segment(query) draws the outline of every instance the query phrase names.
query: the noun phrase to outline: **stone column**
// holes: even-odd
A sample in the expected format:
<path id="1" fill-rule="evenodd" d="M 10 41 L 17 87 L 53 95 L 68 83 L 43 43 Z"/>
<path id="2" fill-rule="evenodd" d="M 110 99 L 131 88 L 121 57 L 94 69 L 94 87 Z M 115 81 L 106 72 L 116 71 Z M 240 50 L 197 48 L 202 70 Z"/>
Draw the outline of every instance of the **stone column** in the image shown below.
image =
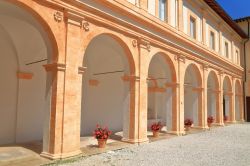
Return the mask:
<path id="1" fill-rule="evenodd" d="M 147 64 L 148 57 L 150 50 L 150 43 L 147 41 L 143 39 L 138 39 L 137 41 L 138 51 L 139 57 L 138 55 L 138 60 L 139 64 L 137 65 L 139 70 L 138 75 L 134 76 L 134 78 L 132 82 L 133 88 L 130 90 L 134 90 L 135 94 L 134 93 L 135 99 L 134 110 L 135 111 L 131 112 L 130 119 L 130 135 L 128 140 L 123 140 L 133 143 L 141 143 L 146 142 L 148 141 L 147 134 L 147 116 L 148 110 L 147 112 L 148 96 L 147 74 L 148 70 L 145 64 Z"/>
<path id="2" fill-rule="evenodd" d="M 231 111 L 230 109 L 231 113 L 231 120 L 234 124 L 236 122 L 235 117 L 235 110 L 236 112 L 235 107 L 235 101 L 236 97 L 235 88 L 235 79 L 236 78 L 232 77 L 232 88 L 231 103 Z"/>
<path id="3" fill-rule="evenodd" d="M 178 29 L 179 31 L 183 31 L 183 0 L 178 0 Z"/>
<path id="4" fill-rule="evenodd" d="M 177 79 L 178 79 L 177 82 L 179 82 L 179 86 L 176 87 L 176 93 L 177 97 L 176 98 L 177 102 L 176 115 L 176 124 L 177 122 L 176 130 L 178 135 L 182 135 L 185 134 L 184 127 L 184 88 L 185 70 L 185 57 L 181 55 L 177 55 L 176 58 L 178 61 L 178 69 L 177 74 L 178 72 Z"/>
<path id="5" fill-rule="evenodd" d="M 207 99 L 207 88 L 208 72 L 208 66 L 207 64 L 203 64 L 203 89 L 202 93 L 203 93 L 202 97 L 203 95 L 202 110 L 200 110 L 198 111 L 203 112 L 202 121 L 202 128 L 208 128 L 207 123 L 207 104 L 208 106 Z"/>
<path id="6" fill-rule="evenodd" d="M 218 94 L 219 98 L 218 103 L 218 108 L 217 112 L 219 117 L 218 116 L 218 120 L 217 123 L 222 126 L 224 126 L 224 122 L 223 107 L 223 79 L 224 73 L 225 72 L 221 71 L 219 73 L 219 89 Z"/>
<path id="7" fill-rule="evenodd" d="M 61 158 L 61 152 L 62 138 L 63 124 L 62 126 L 64 107 L 64 93 L 65 79 L 65 75 L 66 65 L 63 63 L 54 63 L 50 64 L 44 65 L 45 69 L 47 72 L 48 77 L 47 77 L 50 82 L 51 88 L 51 98 L 49 99 L 51 104 L 50 107 L 50 112 L 47 112 L 45 116 L 45 122 L 46 126 L 44 127 L 43 144 L 43 150 L 41 154 L 41 156 L 52 159 Z"/>
<path id="8" fill-rule="evenodd" d="M 244 97 L 241 93 L 239 96 L 239 105 L 240 117 L 240 121 L 243 122 L 245 121 L 244 117 L 244 113 L 243 104 Z"/>
<path id="9" fill-rule="evenodd" d="M 51 109 L 50 132 L 49 153 L 43 152 L 42 154 L 43 156 L 55 159 L 58 158 L 63 158 L 73 156 L 81 153 L 80 148 L 80 119 L 81 115 L 82 75 L 84 68 L 81 66 L 82 64 L 81 54 L 83 54 L 82 49 L 81 37 L 81 33 L 83 33 L 82 24 L 82 19 L 73 14 L 69 12 L 66 15 L 66 26 L 67 30 L 66 35 L 66 51 L 65 58 L 66 64 L 50 64 L 45 66 L 47 71 L 53 71 L 53 89 L 55 85 L 55 91 L 54 95 L 52 91 L 52 107 Z"/>

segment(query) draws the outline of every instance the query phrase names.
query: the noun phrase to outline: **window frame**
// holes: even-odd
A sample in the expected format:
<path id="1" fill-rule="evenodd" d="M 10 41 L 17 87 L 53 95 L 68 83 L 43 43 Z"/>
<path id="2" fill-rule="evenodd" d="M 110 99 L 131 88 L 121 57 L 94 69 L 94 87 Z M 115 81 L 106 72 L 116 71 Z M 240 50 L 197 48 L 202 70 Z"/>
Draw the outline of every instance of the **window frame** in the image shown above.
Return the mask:
<path id="1" fill-rule="evenodd" d="M 209 45 L 210 49 L 211 49 L 215 51 L 215 41 L 216 35 L 215 37 L 215 32 L 210 30 L 209 41 Z M 212 37 L 213 35 L 213 39 Z M 212 43 L 211 44 L 211 42 L 212 42 Z"/>
<path id="2" fill-rule="evenodd" d="M 191 16 L 190 15 L 189 22 L 189 36 L 194 39 L 197 39 L 197 35 L 196 32 L 197 34 L 197 29 L 196 24 L 197 26 L 197 21 L 195 17 Z M 192 30 L 191 26 L 192 27 L 194 28 Z M 192 25 L 192 24 L 193 22 L 193 26 L 190 25 Z"/>
<path id="3" fill-rule="evenodd" d="M 168 22 L 168 14 L 169 8 L 168 10 L 169 5 L 168 4 L 168 0 L 157 0 L 158 2 L 158 15 L 160 20 L 166 22 Z M 165 1 L 165 5 L 163 5 L 165 7 L 164 18 L 164 19 L 161 18 L 162 14 L 161 16 L 162 13 L 161 12 L 162 7 L 161 9 L 162 6 L 161 6 L 163 1 Z"/>
<path id="4" fill-rule="evenodd" d="M 240 57 L 239 50 L 237 48 L 235 52 L 236 64 L 238 64 L 239 66 L 240 62 Z"/>
<path id="5" fill-rule="evenodd" d="M 225 41 L 224 44 L 224 54 L 226 58 L 229 58 L 229 45 L 228 41 Z"/>

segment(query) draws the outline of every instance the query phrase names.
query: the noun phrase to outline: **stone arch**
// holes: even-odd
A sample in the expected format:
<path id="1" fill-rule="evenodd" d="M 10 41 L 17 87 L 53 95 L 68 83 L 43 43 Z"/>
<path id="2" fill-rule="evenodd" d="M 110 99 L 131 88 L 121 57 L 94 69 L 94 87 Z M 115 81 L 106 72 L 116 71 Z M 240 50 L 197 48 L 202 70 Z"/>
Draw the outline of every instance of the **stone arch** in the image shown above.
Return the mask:
<path id="1" fill-rule="evenodd" d="M 207 93 L 207 117 L 212 116 L 215 118 L 215 122 L 219 123 L 220 119 L 219 100 L 219 79 L 217 74 L 214 70 L 210 70 L 208 73 L 207 82 L 207 92 L 204 93 Z"/>
<path id="2" fill-rule="evenodd" d="M 95 123 L 102 123 L 99 125 L 108 125 L 113 131 L 124 139 L 128 139 L 132 137 L 133 129 L 130 127 L 133 116 L 135 97 L 134 89 L 135 65 L 133 56 L 131 50 L 124 40 L 122 36 L 106 29 L 100 28 L 100 32 L 96 30 L 87 35 L 88 41 L 84 42 L 83 66 L 87 67 L 83 76 L 82 101 L 81 132 L 81 136 L 86 136 L 92 132 L 96 125 Z M 94 118 L 93 113 L 98 114 L 102 114 L 103 119 L 101 120 Z M 98 98 L 102 96 L 102 100 L 106 102 L 104 103 Z M 98 113 L 101 108 L 103 112 Z M 103 63 L 98 65 L 99 62 Z M 94 60 L 98 58 L 98 61 Z"/>
<path id="3" fill-rule="evenodd" d="M 87 36 L 86 34 L 85 40 L 83 42 L 83 48 L 82 52 L 87 49 L 87 48 L 93 39 L 101 35 L 107 35 L 111 37 L 118 42 L 125 52 L 129 63 L 130 69 L 130 74 L 133 75 L 134 75 L 136 71 L 135 66 L 135 61 L 133 56 L 132 47 L 127 44 L 129 40 L 122 35 L 111 30 L 99 27 L 95 27 L 95 29 L 91 31 Z M 81 58 L 84 59 L 84 58 L 85 57 Z"/>
<path id="4" fill-rule="evenodd" d="M 16 91 L 11 100 L 16 97 L 15 110 L 11 110 L 15 112 L 14 118 L 10 116 L 4 118 L 9 121 L 2 126 L 8 126 L 8 123 L 15 123 L 15 127 L 7 131 L 14 131 L 13 134 L 3 134 L 8 136 L 8 142 L 0 140 L 0 144 L 21 142 L 40 141 L 42 140 L 46 142 L 43 138 L 48 138 L 47 133 L 43 131 L 45 123 L 47 128 L 49 121 L 44 120 L 49 118 L 50 114 L 51 86 L 51 80 L 43 68 L 43 65 L 56 61 L 58 54 L 58 49 L 56 40 L 51 28 L 42 16 L 32 8 L 37 4 L 30 5 L 32 1 L 24 1 L 16 0 L 18 1 L 9 0 L 0 2 L 1 13 L 2 12 L 6 14 L 0 16 L 2 25 L 0 27 L 3 33 L 8 34 L 4 36 L 9 36 L 10 50 L 14 51 L 15 53 L 17 64 L 13 69 L 8 77 L 12 77 L 16 79 L 14 87 L 17 87 L 15 91 Z M 28 34 L 32 35 L 27 39 Z M 12 86 L 9 82 L 7 86 Z M 3 90 L 1 94 L 4 94 Z"/>
<path id="5" fill-rule="evenodd" d="M 56 37 L 51 27 L 47 22 L 41 15 L 41 14 L 34 10 L 32 4 L 31 6 L 29 2 L 18 0 L 7 0 L 7 3 L 9 3 L 13 5 L 17 6 L 24 10 L 33 16 L 42 28 L 43 29 L 39 29 L 40 32 L 42 37 L 47 37 L 43 39 L 47 42 L 49 42 L 48 46 L 52 48 L 50 48 L 51 53 L 51 57 L 49 57 L 49 62 L 57 62 L 59 52 L 58 48 L 58 44 L 56 40 Z"/>
<path id="6" fill-rule="evenodd" d="M 232 85 L 232 81 L 228 75 L 225 75 L 223 78 L 223 112 L 224 122 L 228 121 L 232 121 L 233 117 L 233 108 L 232 103 L 233 98 Z"/>
<path id="7" fill-rule="evenodd" d="M 243 120 L 243 104 L 242 97 L 243 99 L 242 94 L 243 96 L 242 92 L 242 88 L 240 80 L 237 79 L 235 82 L 235 94 L 234 92 L 235 96 L 235 119 L 236 121 L 240 121 Z"/>
<path id="8" fill-rule="evenodd" d="M 176 82 L 177 80 L 176 67 L 172 57 L 170 56 L 172 55 L 159 49 L 155 49 L 151 51 L 149 57 L 150 57 L 147 64 L 146 65 L 146 69 L 150 69 L 149 68 L 150 64 L 151 63 L 153 58 L 158 55 L 161 55 L 163 58 L 166 64 L 169 65 L 171 74 L 171 80 L 172 82 Z M 147 73 L 146 73 L 147 76 L 149 74 Z M 150 71 L 148 70 L 147 70 L 147 72 Z"/>
<path id="9" fill-rule="evenodd" d="M 199 68 L 196 63 L 190 62 L 192 63 L 187 63 L 184 76 L 184 119 L 189 119 L 193 120 L 194 124 L 194 126 L 202 126 L 202 116 L 203 112 L 202 107 L 202 93 L 203 89 L 202 85 L 203 85 L 201 72 Z"/>
<path id="10" fill-rule="evenodd" d="M 162 51 L 157 49 L 157 50 L 151 52 L 148 65 L 147 64 L 148 88 L 148 105 L 147 109 L 148 115 L 148 128 L 150 128 L 151 124 L 155 122 L 161 122 L 164 126 L 163 131 L 176 131 L 177 126 L 175 125 L 176 120 L 173 120 L 172 117 L 176 117 L 177 110 L 176 79 L 176 73 L 175 66 L 172 60 L 169 55 Z"/>

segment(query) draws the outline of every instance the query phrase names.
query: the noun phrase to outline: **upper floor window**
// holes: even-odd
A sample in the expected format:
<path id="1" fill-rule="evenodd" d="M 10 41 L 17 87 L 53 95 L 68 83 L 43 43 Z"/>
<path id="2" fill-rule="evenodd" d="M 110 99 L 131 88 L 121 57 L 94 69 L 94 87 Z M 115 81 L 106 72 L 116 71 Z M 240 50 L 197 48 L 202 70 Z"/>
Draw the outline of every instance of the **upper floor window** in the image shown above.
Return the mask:
<path id="1" fill-rule="evenodd" d="M 229 47 L 228 42 L 225 42 L 224 54 L 228 59 L 229 57 Z"/>
<path id="2" fill-rule="evenodd" d="M 235 56 L 236 64 L 240 64 L 240 59 L 238 50 L 236 50 Z"/>
<path id="3" fill-rule="evenodd" d="M 196 19 L 192 17 L 190 17 L 190 26 L 189 24 L 190 28 L 190 38 L 191 36 L 194 40 L 196 37 Z"/>
<path id="4" fill-rule="evenodd" d="M 167 5 L 166 1 L 168 0 L 159 0 L 159 16 L 160 20 L 165 21 L 167 20 Z"/>
<path id="5" fill-rule="evenodd" d="M 215 36 L 214 32 L 210 32 L 210 44 L 209 45 L 211 49 L 215 50 Z"/>

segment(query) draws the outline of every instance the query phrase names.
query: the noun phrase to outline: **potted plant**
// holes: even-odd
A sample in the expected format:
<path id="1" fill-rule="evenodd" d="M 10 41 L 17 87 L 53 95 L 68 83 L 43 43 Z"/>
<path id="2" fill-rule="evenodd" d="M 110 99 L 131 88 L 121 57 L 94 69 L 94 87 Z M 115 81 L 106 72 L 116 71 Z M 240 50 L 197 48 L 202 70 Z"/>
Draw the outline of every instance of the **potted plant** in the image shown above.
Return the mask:
<path id="1" fill-rule="evenodd" d="M 158 137 L 159 135 L 159 133 L 163 126 L 162 126 L 161 122 L 156 122 L 151 125 L 151 129 L 153 133 L 153 137 Z"/>
<path id="2" fill-rule="evenodd" d="M 191 119 L 185 119 L 184 124 L 186 131 L 189 131 L 191 126 L 192 126 L 193 122 Z"/>
<path id="3" fill-rule="evenodd" d="M 214 120 L 213 116 L 209 116 L 207 119 L 208 127 L 212 127 L 211 126 L 214 121 Z"/>
<path id="4" fill-rule="evenodd" d="M 98 147 L 101 148 L 105 148 L 107 140 L 111 134 L 112 132 L 106 127 L 104 128 L 98 125 L 97 125 L 95 130 L 94 133 L 94 137 L 97 139 L 98 143 Z"/>
<path id="5" fill-rule="evenodd" d="M 224 118 L 224 123 L 228 121 L 228 116 L 225 115 Z"/>

